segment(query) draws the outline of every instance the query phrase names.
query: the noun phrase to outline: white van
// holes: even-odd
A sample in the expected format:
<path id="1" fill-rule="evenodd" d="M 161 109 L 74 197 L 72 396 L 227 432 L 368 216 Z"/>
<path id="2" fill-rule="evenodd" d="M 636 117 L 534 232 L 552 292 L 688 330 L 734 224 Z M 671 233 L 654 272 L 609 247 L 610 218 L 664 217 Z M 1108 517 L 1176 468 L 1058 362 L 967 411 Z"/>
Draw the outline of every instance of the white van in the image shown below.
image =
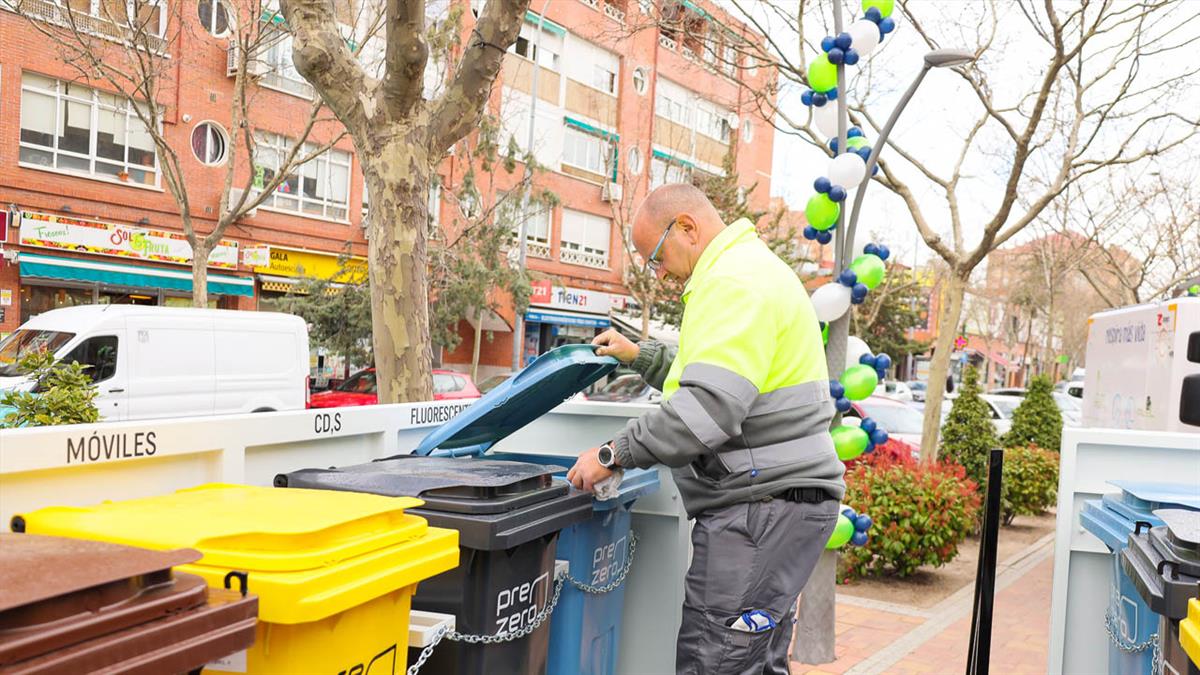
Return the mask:
<path id="1" fill-rule="evenodd" d="M 64 361 L 75 361 L 91 366 L 88 371 L 100 391 L 95 401 L 103 420 L 124 420 L 304 409 L 308 397 L 309 353 L 307 326 L 300 317 L 279 313 L 126 305 L 92 305 L 51 310 L 31 319 L 0 344 L 0 389 L 31 389 L 35 384 L 15 370 L 17 358 L 32 350 L 47 349 Z"/>

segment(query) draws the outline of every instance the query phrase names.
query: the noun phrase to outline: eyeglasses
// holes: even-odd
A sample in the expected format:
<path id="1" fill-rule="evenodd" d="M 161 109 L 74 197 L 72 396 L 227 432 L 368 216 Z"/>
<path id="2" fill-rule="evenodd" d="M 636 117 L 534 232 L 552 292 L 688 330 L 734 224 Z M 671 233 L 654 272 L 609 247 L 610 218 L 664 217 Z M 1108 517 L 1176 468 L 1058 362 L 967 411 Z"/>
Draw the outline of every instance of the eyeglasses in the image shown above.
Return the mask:
<path id="1" fill-rule="evenodd" d="M 676 222 L 674 219 L 664 231 L 646 263 L 646 268 L 649 273 L 657 273 L 661 263 L 660 253 L 667 237 Z"/>

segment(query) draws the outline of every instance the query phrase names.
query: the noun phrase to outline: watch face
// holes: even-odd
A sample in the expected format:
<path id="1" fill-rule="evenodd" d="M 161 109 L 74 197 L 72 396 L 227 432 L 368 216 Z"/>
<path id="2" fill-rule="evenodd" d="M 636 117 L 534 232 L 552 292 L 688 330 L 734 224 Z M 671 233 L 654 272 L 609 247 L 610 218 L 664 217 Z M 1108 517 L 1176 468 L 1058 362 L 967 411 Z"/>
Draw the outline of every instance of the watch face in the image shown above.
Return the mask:
<path id="1" fill-rule="evenodd" d="M 610 467 L 614 461 L 614 454 L 612 448 L 608 446 L 603 446 L 599 448 L 598 457 L 600 464 L 606 467 Z"/>

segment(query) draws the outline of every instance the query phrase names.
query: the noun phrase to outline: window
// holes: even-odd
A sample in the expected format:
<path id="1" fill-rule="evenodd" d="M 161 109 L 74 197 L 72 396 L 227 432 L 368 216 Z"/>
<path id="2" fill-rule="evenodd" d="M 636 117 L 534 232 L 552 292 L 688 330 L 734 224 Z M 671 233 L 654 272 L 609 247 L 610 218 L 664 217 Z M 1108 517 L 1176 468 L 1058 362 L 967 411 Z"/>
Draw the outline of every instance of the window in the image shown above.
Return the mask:
<path id="1" fill-rule="evenodd" d="M 19 160 L 24 165 L 59 169 L 107 180 L 117 180 L 143 185 L 158 185 L 157 157 L 152 137 L 125 99 L 78 84 L 61 81 L 25 72 L 22 77 L 21 126 Z"/>
<path id="2" fill-rule="evenodd" d="M 521 35 L 509 50 L 529 60 L 533 60 L 538 53 L 539 46 L 536 42 L 536 29 L 530 30 L 530 35 L 525 35 L 525 27 L 523 27 Z M 542 38 L 541 55 L 537 60 L 540 66 L 558 72 L 560 55 L 555 50 L 557 40 L 550 35 Z"/>
<path id="3" fill-rule="evenodd" d="M 564 136 L 562 163 L 600 175 L 607 175 L 606 166 L 610 150 L 609 143 L 600 137 L 579 130 L 567 125 Z"/>
<path id="4" fill-rule="evenodd" d="M 375 394 L 377 390 L 376 376 L 374 370 L 365 370 L 353 375 L 342 384 L 337 390 L 344 392 L 366 394 Z"/>
<path id="5" fill-rule="evenodd" d="M 754 127 L 751 119 L 748 118 L 743 121 L 742 128 L 742 140 L 748 143 L 753 140 L 754 132 Z"/>
<path id="6" fill-rule="evenodd" d="M 657 93 L 655 110 L 656 114 L 683 126 L 691 126 L 692 112 L 685 98 L 667 90 L 661 86 Z"/>
<path id="7" fill-rule="evenodd" d="M 606 66 L 600 65 L 594 65 L 591 86 L 607 93 L 616 95 L 616 83 L 617 77 L 615 73 Z"/>
<path id="8" fill-rule="evenodd" d="M 721 67 L 722 71 L 728 76 L 733 77 L 737 68 L 738 60 L 738 54 L 735 46 L 727 42 L 723 48 L 723 55 Z"/>
<path id="9" fill-rule="evenodd" d="M 525 230 L 527 254 L 532 256 L 545 258 L 549 258 L 549 242 L 551 218 L 551 211 L 549 207 L 537 204 L 530 204 L 528 212 L 524 208 L 524 204 L 514 197 L 508 197 L 501 204 L 497 212 L 497 217 L 502 224 L 506 222 L 510 224 L 515 242 L 523 219 Z"/>
<path id="10" fill-rule="evenodd" d="M 260 81 L 264 86 L 310 99 L 313 95 L 313 88 L 296 70 L 293 61 L 293 39 L 290 33 L 273 28 L 264 30 L 275 34 L 265 37 L 266 45 L 260 52 L 258 57 L 270 70 L 262 76 Z M 377 39 L 371 42 L 382 42 Z"/>
<path id="11" fill-rule="evenodd" d="M 712 138 L 717 139 L 724 143 L 728 143 L 731 136 L 731 127 L 729 121 L 730 115 L 726 112 L 712 107 L 700 106 L 697 110 L 697 120 L 696 131 Z"/>
<path id="12" fill-rule="evenodd" d="M 436 230 L 440 227 L 441 220 L 440 216 L 441 194 L 440 184 L 435 176 L 431 182 L 428 190 L 427 201 L 429 231 L 432 232 Z M 364 187 L 364 196 L 365 194 L 365 185 Z"/>
<path id="13" fill-rule="evenodd" d="M 608 255 L 611 232 L 611 222 L 608 218 L 570 209 L 563 209 L 560 257 L 562 262 L 606 269 L 608 265 Z"/>
<path id="14" fill-rule="evenodd" d="M 690 182 L 691 168 L 678 163 L 672 162 L 655 157 L 651 162 L 650 186 L 652 189 L 667 183 L 685 183 Z"/>
<path id="15" fill-rule="evenodd" d="M 642 155 L 638 147 L 633 147 L 629 149 L 628 158 L 628 169 L 631 175 L 635 176 L 639 176 L 642 169 Z"/>
<path id="16" fill-rule="evenodd" d="M 0 376 L 11 377 L 21 375 L 18 365 L 19 360 L 30 354 L 42 352 L 54 353 L 74 337 L 75 333 L 46 330 L 38 330 L 22 329 L 16 331 L 0 343 Z"/>
<path id="17" fill-rule="evenodd" d="M 330 149 L 314 159 L 298 167 L 294 166 L 272 196 L 264 202 L 263 207 L 298 213 L 331 220 L 346 220 L 348 212 L 350 153 L 342 150 Z M 291 140 L 275 134 L 257 132 L 256 136 L 257 146 L 255 159 L 257 166 L 263 168 L 263 181 L 272 181 L 293 145 Z M 297 155 L 298 159 L 308 155 L 316 150 L 317 145 L 306 142 Z"/>
<path id="18" fill-rule="evenodd" d="M 645 67 L 639 67 L 634 69 L 633 74 L 633 83 L 634 91 L 639 95 L 646 95 L 648 88 L 648 73 Z"/>
<path id="19" fill-rule="evenodd" d="M 462 377 L 449 374 L 439 373 L 433 373 L 433 390 L 434 394 L 451 394 L 465 389 L 465 381 Z"/>
<path id="20" fill-rule="evenodd" d="M 87 339 L 74 348 L 61 360 L 66 363 L 78 363 L 86 367 L 84 372 L 95 384 L 113 377 L 117 366 L 118 340 L 117 336 L 100 336 Z"/>
<path id="21" fill-rule="evenodd" d="M 203 28 L 212 35 L 216 37 L 223 37 L 229 32 L 230 22 L 230 13 L 223 0 L 200 0 L 198 4 L 198 17 Z"/>
<path id="22" fill-rule="evenodd" d="M 221 126 L 214 122 L 202 122 L 194 128 L 191 137 L 191 144 L 194 155 L 202 163 L 209 166 L 219 165 L 225 161 L 227 146 L 227 135 Z"/>

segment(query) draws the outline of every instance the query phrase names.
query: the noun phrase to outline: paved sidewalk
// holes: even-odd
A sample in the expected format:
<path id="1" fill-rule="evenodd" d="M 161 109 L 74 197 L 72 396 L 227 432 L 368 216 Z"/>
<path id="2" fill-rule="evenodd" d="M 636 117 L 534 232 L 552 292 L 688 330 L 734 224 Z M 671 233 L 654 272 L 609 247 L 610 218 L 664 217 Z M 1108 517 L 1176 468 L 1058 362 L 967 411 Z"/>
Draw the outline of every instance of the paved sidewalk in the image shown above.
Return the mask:
<path id="1" fill-rule="evenodd" d="M 960 673 L 965 670 L 974 588 L 968 585 L 934 607 L 927 610 L 876 602 L 846 595 L 838 595 L 836 625 L 837 641 L 835 662 L 817 667 L 794 662 L 790 666 L 793 675 L 901 673 Z M 1053 542 L 1051 534 L 999 566 L 992 634 L 991 671 L 1009 674 L 1045 673 L 1047 665 Z"/>

